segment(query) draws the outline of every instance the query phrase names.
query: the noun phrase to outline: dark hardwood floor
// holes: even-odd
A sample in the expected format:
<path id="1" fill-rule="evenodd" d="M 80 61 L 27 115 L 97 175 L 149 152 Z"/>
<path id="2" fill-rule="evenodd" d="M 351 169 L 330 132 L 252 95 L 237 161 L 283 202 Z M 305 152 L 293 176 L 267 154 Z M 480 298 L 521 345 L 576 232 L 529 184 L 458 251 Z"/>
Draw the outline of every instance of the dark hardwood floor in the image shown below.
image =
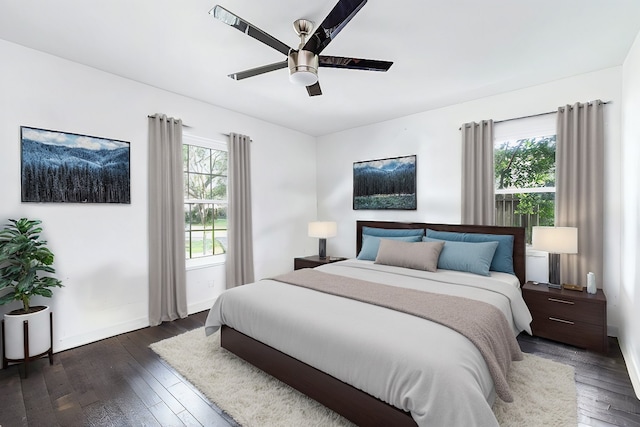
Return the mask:
<path id="1" fill-rule="evenodd" d="M 22 366 L 14 365 L 0 372 L 0 427 L 28 426 L 236 426 L 235 422 L 207 399 L 148 348 L 149 344 L 204 325 L 206 311 L 177 321 L 135 331 L 77 348 L 55 354 L 53 367 L 44 359 L 31 363 L 27 380 L 21 378 Z M 520 335 L 519 341 L 523 351 L 575 366 L 580 426 L 640 426 L 640 402 L 635 396 L 616 340 L 611 337 L 609 354 L 605 356 L 537 338 Z"/>
<path id="2" fill-rule="evenodd" d="M 14 365 L 0 372 L 0 427 L 27 426 L 215 426 L 237 426 L 235 422 L 214 405 L 148 348 L 149 344 L 171 337 L 204 325 L 206 311 L 177 321 L 135 331 L 55 354 L 53 366 L 49 366 L 48 359 L 41 359 L 29 365 L 29 375 L 27 379 L 21 378 L 22 366 Z"/>

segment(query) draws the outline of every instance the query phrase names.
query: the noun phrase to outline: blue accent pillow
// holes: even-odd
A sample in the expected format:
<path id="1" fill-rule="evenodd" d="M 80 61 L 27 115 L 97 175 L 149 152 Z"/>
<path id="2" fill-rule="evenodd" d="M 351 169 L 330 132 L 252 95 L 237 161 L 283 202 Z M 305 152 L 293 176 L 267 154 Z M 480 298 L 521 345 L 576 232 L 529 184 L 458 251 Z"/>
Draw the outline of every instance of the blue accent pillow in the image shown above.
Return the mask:
<path id="1" fill-rule="evenodd" d="M 511 235 L 485 234 L 477 233 L 460 233 L 454 232 L 438 231 L 427 229 L 426 236 L 432 238 L 448 241 L 479 242 L 488 242 L 495 241 L 499 243 L 490 266 L 490 271 L 496 271 L 503 272 L 515 275 L 513 264 L 513 251 L 514 237 Z"/>
<path id="2" fill-rule="evenodd" d="M 441 269 L 463 271 L 485 276 L 489 276 L 491 262 L 499 244 L 497 241 L 489 242 L 476 242 L 446 241 L 438 259 L 438 268 Z M 438 242 L 443 240 L 424 237 L 422 241 L 431 242 Z"/>
<path id="3" fill-rule="evenodd" d="M 422 236 L 409 236 L 387 237 L 380 237 L 368 235 L 363 235 L 362 246 L 360 253 L 357 255 L 357 259 L 362 260 L 368 260 L 375 261 L 377 256 L 381 238 L 387 239 L 403 241 L 408 242 L 418 242 L 422 240 Z"/>
<path id="4" fill-rule="evenodd" d="M 424 237 L 424 229 L 386 229 L 363 226 L 362 229 L 362 234 L 365 235 L 380 237 L 396 237 L 417 236 Z"/>

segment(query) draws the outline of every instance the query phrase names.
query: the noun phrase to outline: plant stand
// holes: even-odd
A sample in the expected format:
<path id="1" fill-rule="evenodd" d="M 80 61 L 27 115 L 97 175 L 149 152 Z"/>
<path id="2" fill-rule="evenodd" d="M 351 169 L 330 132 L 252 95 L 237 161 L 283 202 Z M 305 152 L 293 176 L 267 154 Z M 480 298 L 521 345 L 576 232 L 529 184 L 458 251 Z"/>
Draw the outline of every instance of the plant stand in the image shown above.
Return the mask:
<path id="1" fill-rule="evenodd" d="M 30 361 L 36 360 L 45 356 L 48 356 L 50 365 L 53 365 L 53 352 L 52 348 L 53 344 L 53 313 L 49 312 L 50 340 L 50 345 L 49 349 L 37 355 L 29 356 L 30 352 L 29 349 L 29 324 L 27 319 L 23 323 L 23 334 L 24 358 L 20 359 L 9 359 L 6 357 L 5 320 L 2 320 L 2 335 L 3 355 L 3 359 L 2 363 L 3 369 L 7 369 L 10 363 L 24 363 L 25 379 L 28 377 L 28 365 Z"/>

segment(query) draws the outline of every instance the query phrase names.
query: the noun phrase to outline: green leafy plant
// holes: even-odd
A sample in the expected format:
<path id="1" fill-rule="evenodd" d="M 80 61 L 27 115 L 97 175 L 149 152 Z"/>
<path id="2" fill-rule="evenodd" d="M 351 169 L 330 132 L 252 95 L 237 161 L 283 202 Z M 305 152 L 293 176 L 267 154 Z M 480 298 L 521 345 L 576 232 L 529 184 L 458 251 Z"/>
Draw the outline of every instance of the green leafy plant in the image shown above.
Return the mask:
<path id="1" fill-rule="evenodd" d="M 46 246 L 46 241 L 40 240 L 41 226 L 41 221 L 22 218 L 18 220 L 10 219 L 10 221 L 0 233 L 0 293 L 9 288 L 9 292 L 0 296 L 0 305 L 6 304 L 12 301 L 21 301 L 24 309 L 16 311 L 21 314 L 30 313 L 30 298 L 39 295 L 45 297 L 52 297 L 52 287 L 63 287 L 61 281 L 46 274 L 42 275 L 39 273 L 56 273 L 53 267 L 54 255 Z"/>

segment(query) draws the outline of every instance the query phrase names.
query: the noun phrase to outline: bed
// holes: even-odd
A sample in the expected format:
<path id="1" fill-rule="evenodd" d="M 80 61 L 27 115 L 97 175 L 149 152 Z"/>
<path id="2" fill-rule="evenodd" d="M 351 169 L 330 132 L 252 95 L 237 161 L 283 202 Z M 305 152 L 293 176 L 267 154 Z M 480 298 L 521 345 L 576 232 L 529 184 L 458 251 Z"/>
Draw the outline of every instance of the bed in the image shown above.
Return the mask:
<path id="1" fill-rule="evenodd" d="M 498 425 L 490 408 L 496 397 L 496 388 L 490 365 L 469 338 L 436 322 L 379 306 L 269 279 L 225 291 L 210 310 L 205 326 L 207 335 L 221 329 L 221 345 L 254 365 L 344 416 L 358 425 L 389 425 L 400 426 L 431 425 Z M 366 285 L 387 287 L 392 286 L 422 291 L 484 302 L 503 313 L 513 339 L 521 331 L 530 332 L 531 316 L 521 296 L 519 286 L 525 279 L 525 251 L 523 228 L 375 221 L 357 221 L 357 254 L 362 254 L 372 240 L 368 234 L 372 230 L 427 230 L 433 236 L 441 237 L 451 233 L 464 237 L 501 236 L 511 239 L 512 274 L 493 270 L 489 276 L 439 269 L 433 272 L 376 263 L 370 260 L 349 260 L 325 265 L 314 269 L 320 278 L 348 278 Z M 445 242 L 444 247 L 455 247 Z"/>

